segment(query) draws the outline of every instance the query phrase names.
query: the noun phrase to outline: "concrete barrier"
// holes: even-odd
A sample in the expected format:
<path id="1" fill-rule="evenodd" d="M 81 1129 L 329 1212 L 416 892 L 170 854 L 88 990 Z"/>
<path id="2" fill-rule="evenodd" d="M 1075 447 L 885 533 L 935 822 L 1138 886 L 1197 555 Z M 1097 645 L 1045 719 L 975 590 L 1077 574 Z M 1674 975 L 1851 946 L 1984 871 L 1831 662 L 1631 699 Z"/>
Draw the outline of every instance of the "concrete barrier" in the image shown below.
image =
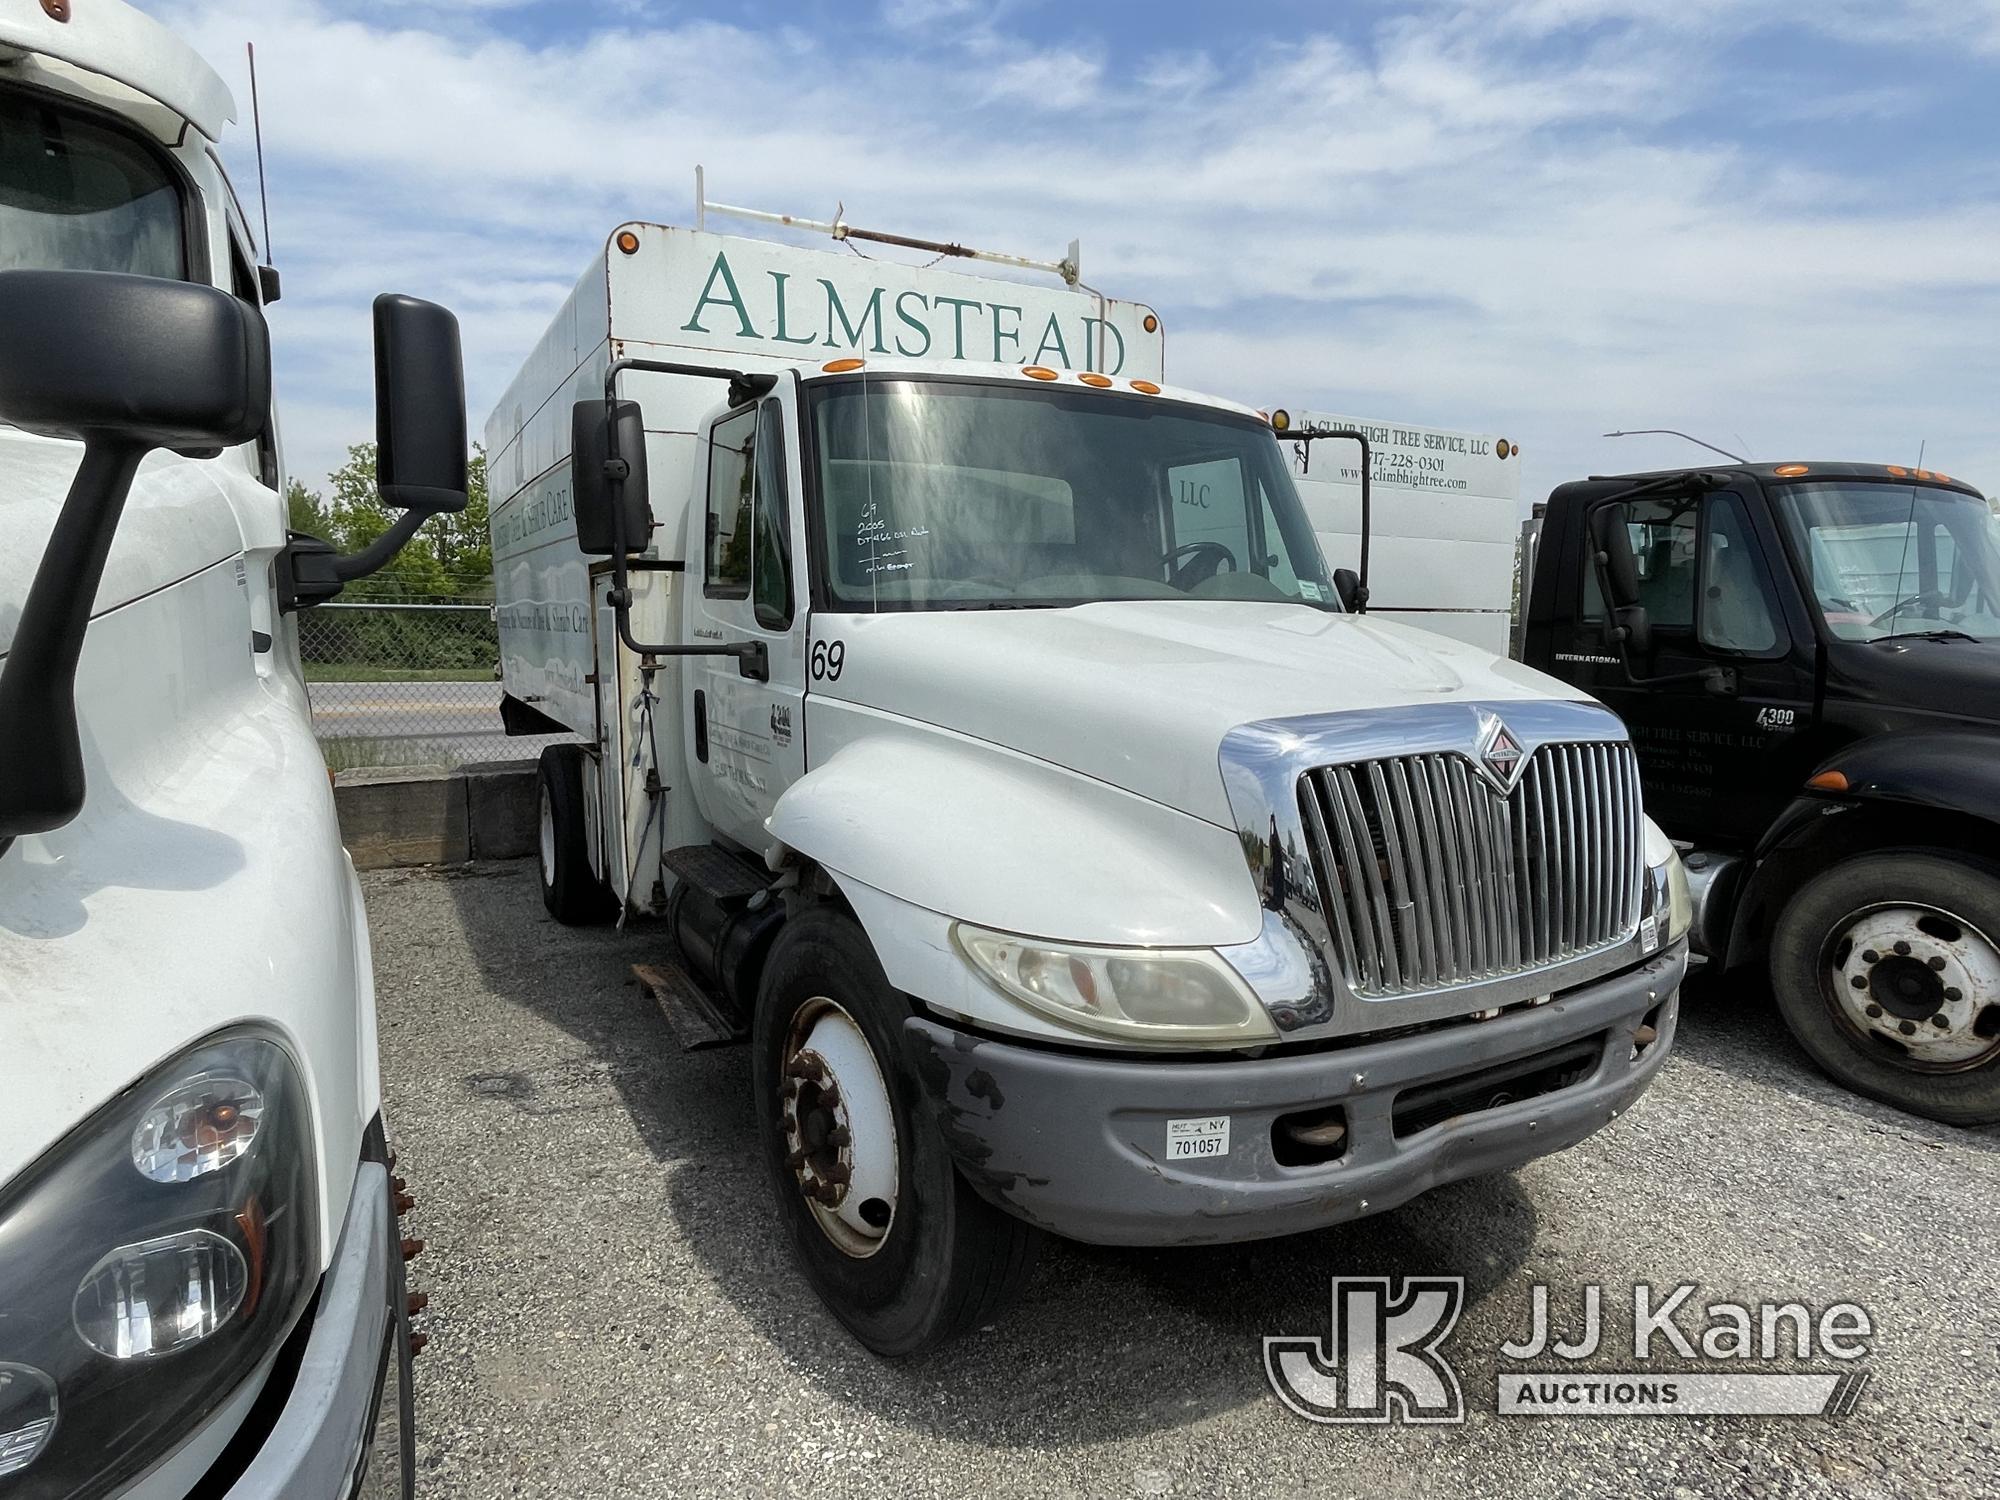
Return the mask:
<path id="1" fill-rule="evenodd" d="M 538 832 L 538 783 L 535 763 L 506 762 L 471 765 L 450 770 L 373 768 L 344 771 L 336 776 L 335 797 L 343 838 L 359 870 L 523 857 L 535 852 Z"/>

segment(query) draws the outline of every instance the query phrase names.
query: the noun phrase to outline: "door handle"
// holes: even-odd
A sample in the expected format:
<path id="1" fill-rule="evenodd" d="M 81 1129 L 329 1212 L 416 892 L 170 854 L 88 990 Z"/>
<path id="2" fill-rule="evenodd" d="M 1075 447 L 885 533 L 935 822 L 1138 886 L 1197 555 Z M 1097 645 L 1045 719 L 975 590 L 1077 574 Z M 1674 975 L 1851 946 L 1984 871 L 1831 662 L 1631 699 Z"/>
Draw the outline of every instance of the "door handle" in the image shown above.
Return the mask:
<path id="1" fill-rule="evenodd" d="M 705 692 L 697 689 L 693 695 L 693 715 L 695 754 L 698 762 L 706 764 L 709 759 L 708 729 L 706 713 Z"/>

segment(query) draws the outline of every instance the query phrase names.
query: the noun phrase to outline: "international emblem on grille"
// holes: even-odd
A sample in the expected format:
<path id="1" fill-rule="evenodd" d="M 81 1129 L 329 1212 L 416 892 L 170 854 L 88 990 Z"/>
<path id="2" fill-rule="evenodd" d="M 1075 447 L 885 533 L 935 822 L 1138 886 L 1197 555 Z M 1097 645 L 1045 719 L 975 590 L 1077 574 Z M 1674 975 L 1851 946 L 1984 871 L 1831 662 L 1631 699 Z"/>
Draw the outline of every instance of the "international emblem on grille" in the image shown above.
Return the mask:
<path id="1" fill-rule="evenodd" d="M 1525 760 L 1523 749 L 1502 721 L 1494 717 L 1489 723 L 1481 742 L 1480 761 L 1493 780 L 1505 791 L 1511 791 Z"/>

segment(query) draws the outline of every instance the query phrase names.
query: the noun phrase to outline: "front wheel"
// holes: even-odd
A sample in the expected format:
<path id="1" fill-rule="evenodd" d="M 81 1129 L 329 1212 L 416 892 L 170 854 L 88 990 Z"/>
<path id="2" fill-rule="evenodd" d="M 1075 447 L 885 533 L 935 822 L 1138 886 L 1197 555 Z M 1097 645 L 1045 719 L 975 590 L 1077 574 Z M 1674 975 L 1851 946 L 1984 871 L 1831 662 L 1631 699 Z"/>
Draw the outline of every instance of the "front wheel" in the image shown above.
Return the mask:
<path id="1" fill-rule="evenodd" d="M 1024 1285 L 1040 1242 L 1039 1232 L 987 1204 L 962 1178 L 930 1117 L 900 1033 L 909 1005 L 887 980 L 860 926 L 840 912 L 814 909 L 789 920 L 778 935 L 760 987 L 753 1028 L 753 1080 L 763 1149 L 786 1232 L 807 1279 L 834 1315 L 866 1346 L 883 1356 L 902 1357 L 933 1347 L 996 1317 Z"/>
<path id="2" fill-rule="evenodd" d="M 1817 876 L 1796 893 L 1779 918 L 1771 950 L 1771 975 L 1780 1010 L 1799 1042 L 1829 1074 L 1859 1092 L 1943 1122 L 1972 1126 L 2000 1121 L 2000 889 L 2000 881 L 1982 867 L 1930 852 L 1892 851 L 1850 859 Z"/>

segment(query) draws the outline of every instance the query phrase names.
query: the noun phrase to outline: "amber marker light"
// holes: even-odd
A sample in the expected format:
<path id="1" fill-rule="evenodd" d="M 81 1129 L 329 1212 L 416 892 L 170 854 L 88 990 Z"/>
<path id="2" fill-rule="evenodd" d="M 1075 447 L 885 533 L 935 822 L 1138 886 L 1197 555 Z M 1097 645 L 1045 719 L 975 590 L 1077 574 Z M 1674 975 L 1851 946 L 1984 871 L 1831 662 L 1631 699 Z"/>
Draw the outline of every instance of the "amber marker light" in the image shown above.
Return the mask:
<path id="1" fill-rule="evenodd" d="M 1275 430 L 1282 432 L 1289 429 L 1291 422 L 1288 411 L 1279 408 L 1271 414 L 1270 423 Z"/>
<path id="2" fill-rule="evenodd" d="M 1833 792 L 1843 792 L 1849 789 L 1849 781 L 1845 774 L 1838 770 L 1829 770 L 1817 774 L 1808 779 L 1806 785 L 1816 789 Z"/>
<path id="3" fill-rule="evenodd" d="M 1081 383 L 1097 388 L 1110 388 L 1114 383 L 1111 378 L 1097 372 L 1083 372 L 1077 377 Z"/>
<path id="4" fill-rule="evenodd" d="M 845 357 L 826 362 L 821 366 L 822 372 L 832 374 L 844 373 L 865 367 L 865 360 L 858 357 Z"/>
<path id="5" fill-rule="evenodd" d="M 1059 378 L 1059 372 L 1048 367 L 1037 365 L 1023 366 L 1022 373 L 1031 378 L 1044 381 L 1052 381 Z"/>
<path id="6" fill-rule="evenodd" d="M 621 252 L 628 255 L 636 254 L 640 246 L 639 236 L 631 230 L 622 230 L 615 236 L 615 243 Z"/>
<path id="7" fill-rule="evenodd" d="M 1135 379 L 1129 382 L 1133 389 L 1148 395 L 1157 395 L 1161 393 L 1162 388 L 1157 384 L 1148 380 L 1140 379 Z"/>
<path id="8" fill-rule="evenodd" d="M 1789 478 L 1803 475 L 1808 472 L 1808 466 L 1801 463 L 1789 463 L 1776 466 L 1774 472 L 1776 476 Z"/>
<path id="9" fill-rule="evenodd" d="M 1149 312 L 1143 317 L 1142 326 L 1145 332 L 1150 334 L 1158 332 L 1160 325 L 1157 316 Z"/>

